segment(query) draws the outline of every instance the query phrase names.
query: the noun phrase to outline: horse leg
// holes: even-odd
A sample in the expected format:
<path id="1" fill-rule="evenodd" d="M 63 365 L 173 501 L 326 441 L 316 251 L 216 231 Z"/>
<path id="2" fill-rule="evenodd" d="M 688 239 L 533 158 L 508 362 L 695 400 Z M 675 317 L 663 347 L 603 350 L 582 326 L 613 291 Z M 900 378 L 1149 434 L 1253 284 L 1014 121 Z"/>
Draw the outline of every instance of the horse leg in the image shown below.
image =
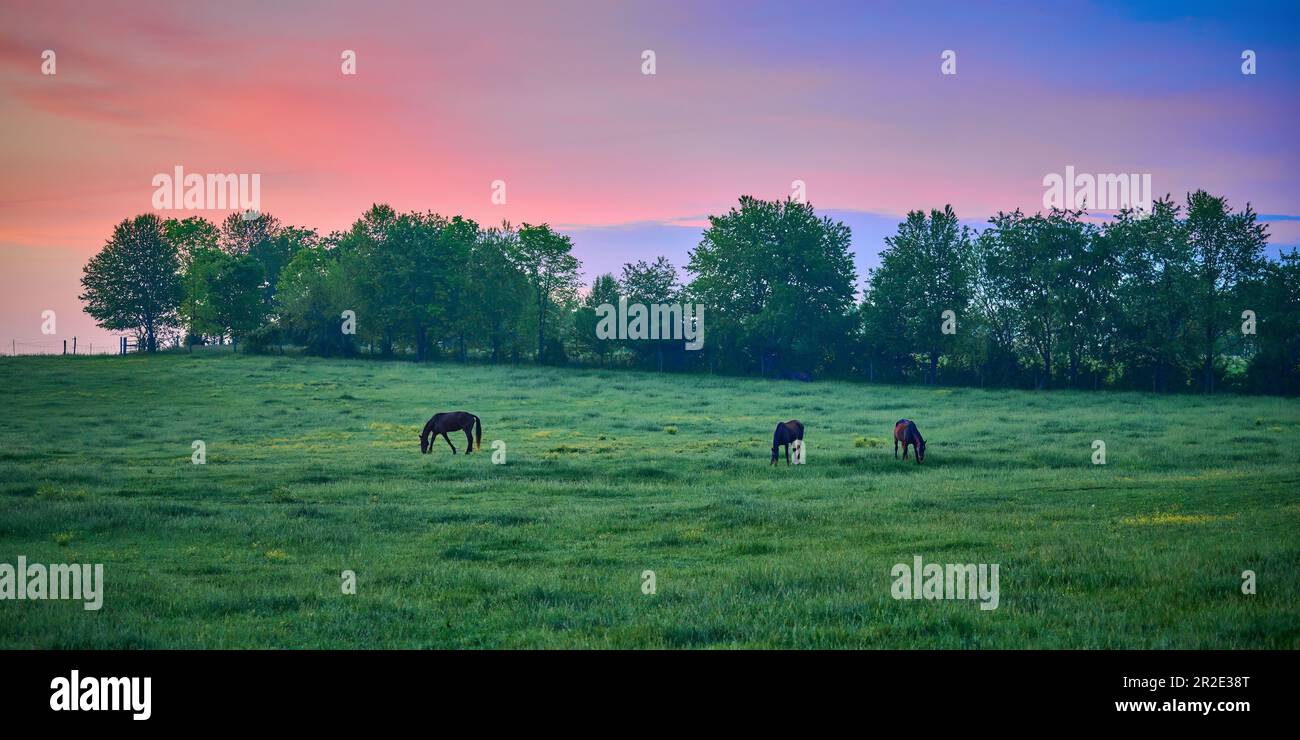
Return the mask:
<path id="1" fill-rule="evenodd" d="M 895 438 L 894 443 L 894 457 L 897 461 L 898 457 L 898 442 L 897 438 Z"/>
<path id="2" fill-rule="evenodd" d="M 791 460 L 790 455 L 789 444 L 788 442 L 784 445 L 785 453 L 785 457 L 788 465 L 790 465 Z"/>
<path id="3" fill-rule="evenodd" d="M 908 459 L 908 442 L 904 440 L 903 445 L 903 450 L 902 459 L 904 460 Z"/>
<path id="4" fill-rule="evenodd" d="M 446 432 L 442 432 L 442 436 L 452 450 L 453 455 L 457 454 L 456 448 L 454 446 L 451 442 Z"/>
<path id="5" fill-rule="evenodd" d="M 467 454 L 472 454 L 473 449 L 474 449 L 472 433 L 471 432 L 472 422 L 471 425 L 467 426 L 463 429 L 467 439 Z"/>

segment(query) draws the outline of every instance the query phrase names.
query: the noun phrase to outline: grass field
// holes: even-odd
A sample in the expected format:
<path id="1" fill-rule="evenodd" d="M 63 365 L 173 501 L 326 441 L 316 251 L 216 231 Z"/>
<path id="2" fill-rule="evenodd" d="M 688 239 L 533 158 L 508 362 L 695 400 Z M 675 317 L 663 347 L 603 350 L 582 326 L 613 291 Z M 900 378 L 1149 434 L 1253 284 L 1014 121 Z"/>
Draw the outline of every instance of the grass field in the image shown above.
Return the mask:
<path id="1" fill-rule="evenodd" d="M 78 601 L 0 601 L 0 648 L 453 647 L 649 647 L 1300 648 L 1300 402 L 1275 398 L 939 389 L 574 370 L 254 357 L 165 356 L 0 359 L 5 402 L 0 431 L 0 562 L 104 563 L 104 608 L 87 612 Z M 985 612 L 974 602 L 893 600 L 891 567 L 918 554 L 927 562 L 1000 564 L 1000 607 Z M 419 454 L 417 432 L 433 411 L 459 409 L 478 413 L 484 424 L 483 454 L 453 456 L 441 441 L 427 457 Z M 807 425 L 808 465 L 770 468 L 768 451 L 775 422 L 790 417 Z M 903 415 L 916 419 L 930 446 L 924 466 L 893 460 L 890 432 Z M 491 464 L 491 440 L 506 442 L 507 464 Z M 1257 572 L 1257 595 L 1242 594 L 1242 571 Z M 357 573 L 357 594 L 342 594 L 341 571 Z M 206 442 L 207 464 L 191 464 L 192 441 Z M 641 573 L 655 570 L 657 594 L 642 594 Z M 1095 439 L 1106 442 L 1106 465 L 1091 464 Z"/>

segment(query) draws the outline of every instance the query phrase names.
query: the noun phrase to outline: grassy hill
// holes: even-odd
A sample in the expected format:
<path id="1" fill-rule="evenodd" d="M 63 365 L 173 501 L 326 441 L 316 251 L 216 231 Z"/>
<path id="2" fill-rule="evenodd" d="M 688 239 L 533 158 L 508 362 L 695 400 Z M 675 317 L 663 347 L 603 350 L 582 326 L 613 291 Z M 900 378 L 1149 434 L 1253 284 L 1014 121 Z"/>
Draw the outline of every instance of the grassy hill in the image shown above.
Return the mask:
<path id="1" fill-rule="evenodd" d="M 0 359 L 5 401 L 0 431 L 0 562 L 104 563 L 107 594 L 97 613 L 74 601 L 0 601 L 0 648 L 349 647 L 1137 647 L 1300 648 L 1300 402 L 1268 398 L 938 389 L 574 370 L 228 356 L 164 356 Z M 891 567 L 918 554 L 927 562 L 1000 564 L 1000 606 L 986 612 L 973 601 L 910 601 L 891 598 Z M 416 434 L 433 411 L 461 409 L 483 417 L 483 454 L 452 456 L 443 442 L 421 457 Z M 807 425 L 808 465 L 768 467 L 775 422 L 791 417 Z M 930 445 L 924 466 L 892 459 L 891 424 L 903 415 L 915 419 Z M 1241 594 L 1242 571 L 1256 571 L 1258 594 Z M 506 465 L 491 464 L 492 440 L 506 443 Z M 342 594 L 343 570 L 357 573 L 357 594 Z M 1092 465 L 1092 442 L 1106 443 L 1106 465 Z M 190 462 L 195 439 L 206 443 L 206 465 Z M 656 572 L 656 594 L 640 590 L 645 569 Z"/>

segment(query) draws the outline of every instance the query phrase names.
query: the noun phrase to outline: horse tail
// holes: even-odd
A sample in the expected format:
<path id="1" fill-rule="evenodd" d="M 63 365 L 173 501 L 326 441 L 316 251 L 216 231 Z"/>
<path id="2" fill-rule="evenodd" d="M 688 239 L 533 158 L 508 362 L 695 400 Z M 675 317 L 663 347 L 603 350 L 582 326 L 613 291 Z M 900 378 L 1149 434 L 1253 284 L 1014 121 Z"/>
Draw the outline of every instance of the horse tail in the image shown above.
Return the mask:
<path id="1" fill-rule="evenodd" d="M 475 450 L 481 450 L 481 421 L 476 415 L 472 415 L 474 419 L 475 435 L 476 435 L 475 446 Z"/>

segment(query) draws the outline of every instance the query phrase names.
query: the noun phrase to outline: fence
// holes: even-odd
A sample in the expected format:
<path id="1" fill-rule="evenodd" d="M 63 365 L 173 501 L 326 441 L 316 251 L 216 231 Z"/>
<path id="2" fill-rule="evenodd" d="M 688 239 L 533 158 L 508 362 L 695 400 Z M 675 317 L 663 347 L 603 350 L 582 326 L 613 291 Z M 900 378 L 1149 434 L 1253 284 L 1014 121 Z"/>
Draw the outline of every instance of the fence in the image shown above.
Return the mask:
<path id="1" fill-rule="evenodd" d="M 140 348 L 134 337 L 126 336 L 114 336 L 109 342 L 102 339 L 97 342 L 78 342 L 77 336 L 66 339 L 41 339 L 19 340 L 12 338 L 6 346 L 0 347 L 0 354 L 12 356 L 23 355 L 114 355 L 138 352 Z"/>

